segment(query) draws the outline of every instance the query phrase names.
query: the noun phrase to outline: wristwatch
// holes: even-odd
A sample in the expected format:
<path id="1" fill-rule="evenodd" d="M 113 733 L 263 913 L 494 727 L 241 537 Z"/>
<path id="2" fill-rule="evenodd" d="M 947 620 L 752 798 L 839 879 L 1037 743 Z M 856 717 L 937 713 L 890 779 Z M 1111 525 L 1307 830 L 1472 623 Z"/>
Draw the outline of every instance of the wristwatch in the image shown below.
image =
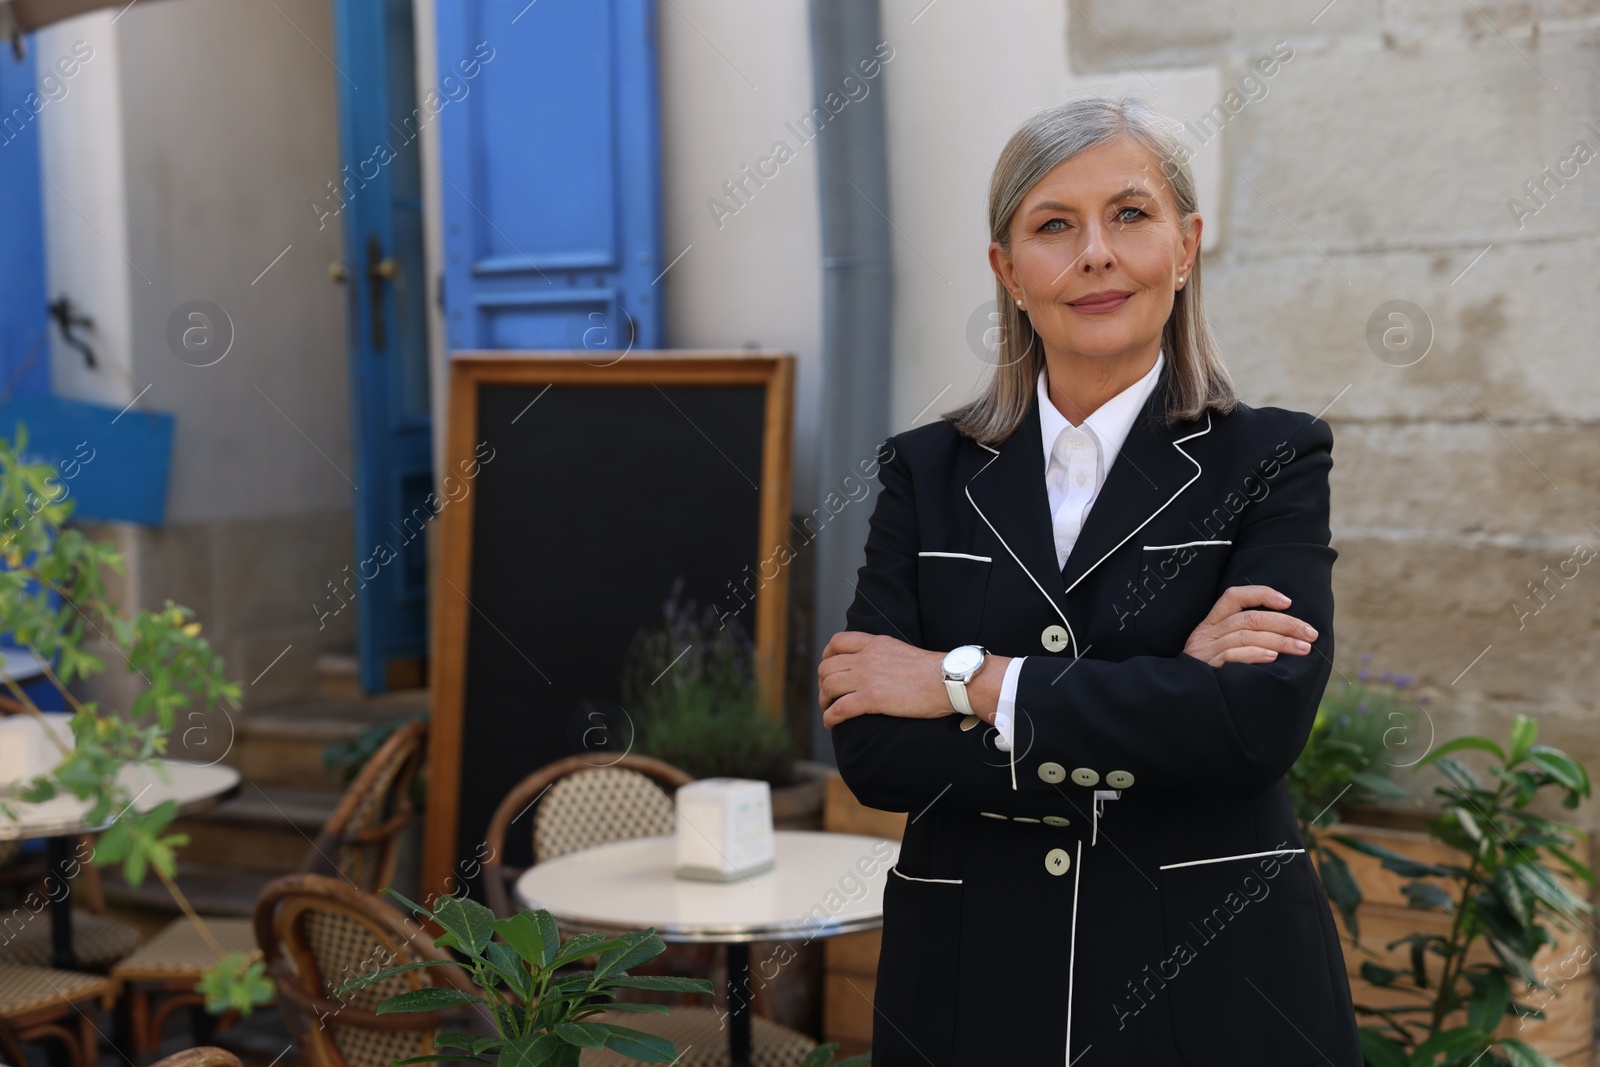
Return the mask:
<path id="1" fill-rule="evenodd" d="M 985 662 L 986 649 L 981 646 L 969 644 L 957 647 L 946 654 L 942 662 L 943 679 L 952 705 L 956 711 L 964 715 L 974 714 L 966 689 L 967 684 Z"/>

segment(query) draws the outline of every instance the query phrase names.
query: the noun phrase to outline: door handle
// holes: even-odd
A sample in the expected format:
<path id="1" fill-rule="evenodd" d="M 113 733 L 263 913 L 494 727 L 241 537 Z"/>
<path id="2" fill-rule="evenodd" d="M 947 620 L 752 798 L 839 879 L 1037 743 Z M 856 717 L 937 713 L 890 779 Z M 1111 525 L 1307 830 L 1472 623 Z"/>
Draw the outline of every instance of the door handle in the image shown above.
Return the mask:
<path id="1" fill-rule="evenodd" d="M 367 267 L 366 273 L 369 285 L 370 332 L 374 349 L 380 350 L 386 347 L 386 334 L 383 299 L 385 282 L 396 279 L 401 275 L 398 260 L 384 255 L 381 243 L 376 234 L 369 234 L 366 251 Z"/>

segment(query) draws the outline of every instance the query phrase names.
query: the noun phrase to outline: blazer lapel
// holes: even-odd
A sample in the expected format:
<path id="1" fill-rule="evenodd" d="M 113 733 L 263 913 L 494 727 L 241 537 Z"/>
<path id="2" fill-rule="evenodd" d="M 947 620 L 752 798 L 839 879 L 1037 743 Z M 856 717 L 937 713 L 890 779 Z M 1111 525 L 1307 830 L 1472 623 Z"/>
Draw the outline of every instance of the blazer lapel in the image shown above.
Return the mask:
<path id="1" fill-rule="evenodd" d="M 1183 442 L 1210 432 L 1210 417 L 1168 427 L 1163 416 L 1167 399 L 1167 376 L 1164 372 L 1126 438 L 1064 567 L 1057 566 L 1045 475 L 1037 395 L 1033 398 L 1023 422 L 967 484 L 966 495 L 979 514 L 1067 626 L 1066 595 L 1112 553 L 1178 497 L 1198 477 L 1201 467 L 1182 447 Z M 1078 654 L 1075 634 L 1072 639 L 1074 656 Z"/>

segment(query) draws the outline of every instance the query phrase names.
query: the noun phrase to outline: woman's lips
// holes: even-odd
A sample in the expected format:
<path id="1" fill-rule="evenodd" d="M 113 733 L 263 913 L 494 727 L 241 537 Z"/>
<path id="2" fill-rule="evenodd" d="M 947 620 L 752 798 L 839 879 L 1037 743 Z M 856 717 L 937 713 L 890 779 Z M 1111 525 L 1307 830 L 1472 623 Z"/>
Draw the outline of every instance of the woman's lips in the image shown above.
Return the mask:
<path id="1" fill-rule="evenodd" d="M 1079 312 L 1089 314 L 1102 314 L 1117 310 L 1131 298 L 1132 293 L 1124 293 L 1111 298 L 1085 299 L 1067 305 Z"/>

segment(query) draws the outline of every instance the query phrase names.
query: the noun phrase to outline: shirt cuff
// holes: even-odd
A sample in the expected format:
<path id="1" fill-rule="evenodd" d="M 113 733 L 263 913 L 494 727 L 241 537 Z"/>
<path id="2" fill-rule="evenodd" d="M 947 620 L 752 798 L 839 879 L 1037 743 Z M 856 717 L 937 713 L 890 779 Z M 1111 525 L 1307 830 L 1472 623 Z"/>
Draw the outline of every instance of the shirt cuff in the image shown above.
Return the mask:
<path id="1" fill-rule="evenodd" d="M 1012 751 L 1014 728 L 1014 706 L 1019 677 L 1023 661 L 1027 657 L 1015 657 L 1010 660 L 1003 678 L 997 704 L 997 710 L 994 726 L 1000 735 L 995 745 L 1000 751 Z"/>

